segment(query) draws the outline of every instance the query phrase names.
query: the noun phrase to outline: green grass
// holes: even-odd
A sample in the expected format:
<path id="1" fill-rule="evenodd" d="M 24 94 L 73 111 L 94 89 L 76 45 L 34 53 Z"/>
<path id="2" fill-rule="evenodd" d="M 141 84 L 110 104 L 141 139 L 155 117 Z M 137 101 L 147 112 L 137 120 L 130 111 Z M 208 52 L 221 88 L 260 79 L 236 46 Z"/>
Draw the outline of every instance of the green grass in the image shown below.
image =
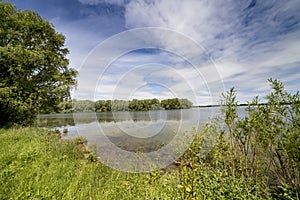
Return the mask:
<path id="1" fill-rule="evenodd" d="M 259 199 L 263 197 L 260 191 L 250 182 L 242 178 L 235 178 L 223 172 L 200 163 L 195 169 L 185 167 L 166 173 L 162 171 L 157 171 L 150 173 L 126 173 L 111 169 L 98 162 L 94 162 L 84 157 L 84 150 L 80 145 L 76 145 L 77 141 L 62 140 L 54 134 L 46 130 L 31 128 L 24 128 L 20 129 L 0 129 L 0 199 L 217 199 L 230 199 L 234 198 L 239 199 Z"/>

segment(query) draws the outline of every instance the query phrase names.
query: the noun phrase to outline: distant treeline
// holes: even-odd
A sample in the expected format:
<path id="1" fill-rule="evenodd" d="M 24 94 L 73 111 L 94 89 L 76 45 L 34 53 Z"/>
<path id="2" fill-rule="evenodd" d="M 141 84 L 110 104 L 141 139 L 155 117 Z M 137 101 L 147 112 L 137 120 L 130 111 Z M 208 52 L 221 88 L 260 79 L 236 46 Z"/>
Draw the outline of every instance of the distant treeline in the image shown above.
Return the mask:
<path id="1" fill-rule="evenodd" d="M 137 111 L 160 110 L 184 109 L 192 108 L 192 104 L 193 105 L 191 101 L 185 98 L 182 99 L 176 98 L 161 100 L 161 101 L 155 98 L 151 99 L 146 99 L 142 100 L 134 99 L 129 101 L 125 100 L 99 100 L 95 102 L 90 100 L 73 100 L 65 101 L 59 104 L 56 112 L 59 113 L 85 112 L 98 112 L 121 111 Z"/>

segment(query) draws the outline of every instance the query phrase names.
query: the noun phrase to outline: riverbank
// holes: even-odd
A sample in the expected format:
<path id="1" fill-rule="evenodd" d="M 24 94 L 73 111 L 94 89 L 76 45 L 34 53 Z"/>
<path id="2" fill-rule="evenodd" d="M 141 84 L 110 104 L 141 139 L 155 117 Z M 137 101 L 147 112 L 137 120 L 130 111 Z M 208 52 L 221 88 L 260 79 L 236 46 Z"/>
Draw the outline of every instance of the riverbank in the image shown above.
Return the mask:
<path id="1" fill-rule="evenodd" d="M 0 130 L 0 161 L 1 165 L 0 172 L 0 199 L 93 199 L 172 199 L 176 198 L 181 199 L 191 198 L 194 196 L 201 198 L 222 198 L 229 199 L 233 198 L 248 199 L 257 199 L 268 196 L 250 181 L 242 177 L 238 178 L 230 175 L 227 172 L 214 169 L 202 163 L 193 169 L 187 166 L 180 166 L 177 170 L 165 171 L 161 170 L 150 173 L 144 173 L 136 174 L 120 172 L 107 167 L 95 160 L 93 156 L 84 156 L 86 152 L 85 148 L 78 144 L 78 140 L 61 140 L 57 133 L 35 128 L 16 129 Z"/>

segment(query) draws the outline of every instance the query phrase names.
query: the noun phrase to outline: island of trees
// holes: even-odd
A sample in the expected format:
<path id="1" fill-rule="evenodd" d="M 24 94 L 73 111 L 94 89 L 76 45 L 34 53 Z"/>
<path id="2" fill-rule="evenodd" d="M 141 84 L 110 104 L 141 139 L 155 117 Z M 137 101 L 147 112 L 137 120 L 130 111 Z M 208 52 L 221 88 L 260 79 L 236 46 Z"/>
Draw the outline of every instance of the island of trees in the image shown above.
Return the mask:
<path id="1" fill-rule="evenodd" d="M 188 109 L 192 107 L 193 103 L 189 100 L 185 98 L 174 98 L 161 100 L 161 101 L 156 98 L 151 99 L 147 99 L 141 100 L 135 99 L 127 101 L 128 100 L 100 100 L 96 101 L 86 100 L 70 100 L 64 101 L 60 103 L 55 111 L 57 113 L 62 113 L 83 112 L 99 112 L 122 111 L 138 111 L 159 110 L 163 110 L 184 109 Z M 48 111 L 43 111 L 46 112 Z"/>

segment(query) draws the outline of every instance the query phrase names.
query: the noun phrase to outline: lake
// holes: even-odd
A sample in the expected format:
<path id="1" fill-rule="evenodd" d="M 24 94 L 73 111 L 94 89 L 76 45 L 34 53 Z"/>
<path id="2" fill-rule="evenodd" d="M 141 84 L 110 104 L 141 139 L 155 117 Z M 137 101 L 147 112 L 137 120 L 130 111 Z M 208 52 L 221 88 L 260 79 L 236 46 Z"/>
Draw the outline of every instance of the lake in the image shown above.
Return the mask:
<path id="1" fill-rule="evenodd" d="M 123 111 L 113 112 L 91 113 L 54 114 L 47 114 L 39 115 L 35 126 L 62 130 L 64 129 L 68 129 L 68 134 L 64 137 L 72 138 L 82 136 L 87 138 L 90 143 L 95 143 L 100 136 L 99 131 L 116 143 L 133 140 L 135 145 L 130 144 L 130 150 L 134 150 L 136 146 L 146 143 L 154 143 L 160 145 L 163 143 L 167 142 L 169 137 L 173 137 L 175 131 L 191 131 L 193 127 L 198 128 L 220 113 L 220 108 L 213 107 L 215 108 L 197 108 L 178 110 L 162 110 L 140 111 L 131 112 Z"/>
<path id="2" fill-rule="evenodd" d="M 159 150 L 160 157 L 165 157 L 169 156 L 168 163 L 179 155 L 171 155 L 176 147 L 179 152 L 185 150 L 190 143 L 183 144 L 181 149 L 175 141 L 175 135 L 182 138 L 187 135 L 200 128 L 212 118 L 220 114 L 220 108 L 216 107 L 209 108 L 197 108 L 178 110 L 151 110 L 153 111 L 119 112 L 87 113 L 60 114 L 39 115 L 36 124 L 39 127 L 55 128 L 61 130 L 66 129 L 69 131 L 63 138 L 73 138 L 81 136 L 87 138 L 89 148 L 94 148 L 102 158 L 105 157 L 108 159 L 119 157 L 126 158 L 127 161 L 134 158 L 127 152 L 136 154 L 138 152 L 148 153 L 150 154 Z M 116 168 L 114 162 L 114 168 Z"/>

